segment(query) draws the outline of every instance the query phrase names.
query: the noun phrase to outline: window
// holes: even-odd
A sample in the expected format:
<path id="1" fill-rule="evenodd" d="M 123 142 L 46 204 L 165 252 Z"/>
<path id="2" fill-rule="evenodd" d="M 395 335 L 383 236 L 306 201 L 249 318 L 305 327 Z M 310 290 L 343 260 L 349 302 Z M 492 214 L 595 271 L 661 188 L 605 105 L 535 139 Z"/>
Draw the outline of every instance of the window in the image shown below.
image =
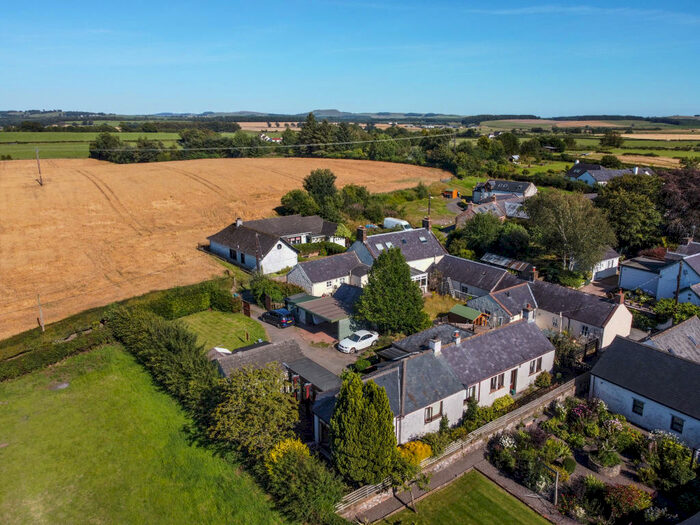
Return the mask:
<path id="1" fill-rule="evenodd" d="M 490 387 L 492 392 L 499 389 L 503 388 L 504 384 L 504 378 L 505 374 L 503 372 L 502 374 L 492 377 L 490 381 Z"/>
<path id="2" fill-rule="evenodd" d="M 280 243 L 278 243 L 277 248 L 278 250 L 282 248 L 282 244 Z"/>
<path id="3" fill-rule="evenodd" d="M 633 413 L 640 415 L 640 416 L 643 415 L 644 406 L 644 402 L 641 401 L 637 399 L 633 399 L 633 404 L 632 409 Z"/>
<path id="4" fill-rule="evenodd" d="M 536 373 L 541 371 L 542 367 L 542 357 L 540 357 L 530 362 L 529 370 L 529 374 L 532 375 Z"/>
<path id="5" fill-rule="evenodd" d="M 392 242 L 388 241 L 384 244 L 386 244 L 387 248 L 393 248 L 393 246 Z"/>
<path id="6" fill-rule="evenodd" d="M 683 433 L 684 419 L 681 418 L 676 416 L 672 416 L 671 418 L 671 422 L 670 429 L 678 433 Z"/>
<path id="7" fill-rule="evenodd" d="M 420 235 L 419 239 L 421 243 L 427 243 L 427 239 L 425 237 L 421 236 Z"/>
<path id="8" fill-rule="evenodd" d="M 333 282 L 331 281 L 327 281 L 326 284 L 327 288 L 328 287 L 332 286 Z"/>
<path id="9" fill-rule="evenodd" d="M 467 399 L 476 399 L 476 385 L 472 385 L 474 386 L 470 386 L 467 390 Z"/>
<path id="10" fill-rule="evenodd" d="M 240 254 L 240 260 L 241 264 L 245 264 L 245 255 L 242 251 Z"/>
<path id="11" fill-rule="evenodd" d="M 587 325 L 583 325 L 581 328 L 581 335 L 583 336 L 587 336 L 589 332 L 589 328 Z"/>
<path id="12" fill-rule="evenodd" d="M 229 250 L 229 258 L 235 261 L 237 258 L 237 254 L 236 250 L 230 249 Z"/>
<path id="13" fill-rule="evenodd" d="M 552 319 L 552 326 L 557 327 L 558 325 L 558 317 L 554 316 Z"/>
<path id="14" fill-rule="evenodd" d="M 443 403 L 444 402 L 440 401 L 439 406 L 439 410 L 436 414 L 435 407 L 431 406 L 425 408 L 425 422 L 426 424 L 436 420 L 442 418 L 443 412 Z"/>

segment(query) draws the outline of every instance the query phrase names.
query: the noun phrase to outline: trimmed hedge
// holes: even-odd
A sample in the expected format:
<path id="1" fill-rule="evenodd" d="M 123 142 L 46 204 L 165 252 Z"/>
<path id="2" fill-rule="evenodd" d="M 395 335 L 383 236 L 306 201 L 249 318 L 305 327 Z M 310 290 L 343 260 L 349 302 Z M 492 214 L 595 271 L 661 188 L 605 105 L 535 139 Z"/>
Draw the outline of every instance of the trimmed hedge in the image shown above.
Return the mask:
<path id="1" fill-rule="evenodd" d="M 113 341 L 111 330 L 104 328 L 98 328 L 87 334 L 80 335 L 70 341 L 44 344 L 15 358 L 0 362 L 0 381 L 12 379 L 55 363 L 74 354 L 91 349 L 95 347 Z"/>
<path id="2" fill-rule="evenodd" d="M 242 307 L 242 301 L 240 297 L 234 297 L 229 291 L 222 289 L 213 289 L 210 294 L 210 306 L 212 309 L 224 312 L 232 312 L 236 313 L 241 311 Z"/>
<path id="3" fill-rule="evenodd" d="M 154 313 L 167 320 L 172 320 L 199 312 L 210 308 L 211 303 L 210 299 L 211 291 L 210 287 L 203 285 L 199 285 L 194 287 L 188 287 L 176 288 L 167 292 L 159 298 L 149 303 L 148 308 Z"/>
<path id="4" fill-rule="evenodd" d="M 322 242 L 298 244 L 293 247 L 298 250 L 301 255 L 308 255 L 314 253 L 318 253 L 323 256 L 328 255 L 332 255 L 342 253 L 346 251 L 346 248 L 336 243 L 328 241 L 322 241 Z"/>

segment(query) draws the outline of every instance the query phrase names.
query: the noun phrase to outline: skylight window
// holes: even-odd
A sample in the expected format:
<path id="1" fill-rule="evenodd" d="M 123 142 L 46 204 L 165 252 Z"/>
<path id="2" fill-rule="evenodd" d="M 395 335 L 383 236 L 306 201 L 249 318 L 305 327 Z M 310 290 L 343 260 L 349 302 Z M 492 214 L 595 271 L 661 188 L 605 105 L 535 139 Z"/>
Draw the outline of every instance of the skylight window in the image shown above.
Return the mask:
<path id="1" fill-rule="evenodd" d="M 386 243 L 387 248 L 393 248 L 393 246 L 392 242 L 388 241 Z"/>
<path id="2" fill-rule="evenodd" d="M 421 243 L 427 243 L 427 238 L 423 236 L 420 236 L 419 239 Z"/>
<path id="3" fill-rule="evenodd" d="M 378 243 L 374 246 L 376 246 L 377 250 L 382 251 L 384 248 L 385 247 L 381 244 Z"/>

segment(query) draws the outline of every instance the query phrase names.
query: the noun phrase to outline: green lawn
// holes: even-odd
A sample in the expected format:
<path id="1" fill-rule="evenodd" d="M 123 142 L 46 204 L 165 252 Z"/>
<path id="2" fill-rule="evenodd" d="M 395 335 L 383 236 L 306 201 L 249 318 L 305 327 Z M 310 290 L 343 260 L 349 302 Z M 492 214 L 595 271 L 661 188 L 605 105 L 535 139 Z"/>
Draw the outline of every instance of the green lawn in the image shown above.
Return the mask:
<path id="1" fill-rule="evenodd" d="M 432 321 L 441 315 L 445 315 L 456 305 L 462 302 L 448 295 L 442 295 L 434 293 L 424 299 L 424 309 L 428 314 Z"/>
<path id="2" fill-rule="evenodd" d="M 0 444 L 7 445 L 0 448 L 0 519 L 3 524 L 164 523 L 282 523 L 281 519 L 261 489 L 239 467 L 190 442 L 184 428 L 191 422 L 173 400 L 154 386 L 147 372 L 119 346 L 110 346 L 75 356 L 55 366 L 0 385 Z M 69 386 L 61 390 L 49 389 L 60 382 L 69 382 Z"/>
<path id="3" fill-rule="evenodd" d="M 181 319 L 198 337 L 199 342 L 204 345 L 207 349 L 218 346 L 231 350 L 254 343 L 259 338 L 267 341 L 267 336 L 263 327 L 259 322 L 240 313 L 235 314 L 216 311 L 204 311 L 181 318 Z M 246 330 L 249 335 L 249 339 L 244 338 Z"/>
<path id="4" fill-rule="evenodd" d="M 476 471 L 470 471 L 451 484 L 417 503 L 418 513 L 406 509 L 379 523 L 386 525 L 410 524 L 421 525 L 436 524 L 483 525 L 490 524 L 509 525 L 548 524 L 549 522 Z"/>

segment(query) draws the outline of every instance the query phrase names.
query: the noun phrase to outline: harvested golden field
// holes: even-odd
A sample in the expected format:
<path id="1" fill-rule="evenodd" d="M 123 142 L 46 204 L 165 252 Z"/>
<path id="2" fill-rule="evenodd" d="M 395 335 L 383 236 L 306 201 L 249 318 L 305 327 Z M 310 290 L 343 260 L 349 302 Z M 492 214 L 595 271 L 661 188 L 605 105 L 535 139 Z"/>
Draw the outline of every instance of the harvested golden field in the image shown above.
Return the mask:
<path id="1" fill-rule="evenodd" d="M 553 125 L 561 128 L 582 127 L 588 126 L 591 127 L 618 127 L 618 125 L 612 122 L 593 120 L 560 121 L 556 120 L 539 119 L 509 119 L 498 121 L 501 122 L 505 122 L 517 124 Z M 484 123 L 488 125 L 489 121 Z"/>
<path id="2" fill-rule="evenodd" d="M 645 166 L 669 168 L 676 168 L 680 166 L 680 160 L 675 158 L 658 156 L 660 157 L 652 157 L 641 155 L 614 155 L 625 164 L 637 164 L 641 166 Z M 595 160 L 599 160 L 603 154 L 597 153 L 591 153 L 588 158 Z"/>
<path id="3" fill-rule="evenodd" d="M 247 131 L 283 131 L 287 127 L 291 128 L 297 131 L 299 130 L 298 125 L 297 127 L 298 122 L 293 122 L 277 121 L 272 120 L 268 122 L 270 122 L 271 126 L 267 126 L 267 121 L 263 122 L 238 122 L 242 130 Z M 279 122 L 280 126 L 279 129 L 276 125 L 277 122 Z"/>
<path id="4" fill-rule="evenodd" d="M 43 188 L 36 183 L 36 163 L 32 161 L 0 161 L 0 339 L 37 325 L 37 294 L 41 295 L 46 322 L 52 322 L 86 309 L 154 290 L 201 281 L 221 271 L 221 267 L 207 255 L 196 250 L 197 244 L 239 217 L 250 219 L 272 215 L 282 195 L 291 189 L 300 188 L 304 177 L 314 168 L 329 168 L 336 174 L 338 186 L 356 182 L 378 192 L 413 186 L 420 181 L 430 183 L 450 175 L 440 170 L 401 164 L 354 160 L 279 158 L 275 159 L 209 159 L 160 163 L 119 165 L 88 159 L 51 159 L 42 161 Z"/>
<path id="5" fill-rule="evenodd" d="M 700 130 L 694 133 L 690 133 L 694 130 L 685 130 L 684 133 L 643 133 L 635 133 L 622 135 L 624 139 L 635 139 L 658 140 L 674 141 L 689 140 L 695 140 L 700 141 Z"/>

